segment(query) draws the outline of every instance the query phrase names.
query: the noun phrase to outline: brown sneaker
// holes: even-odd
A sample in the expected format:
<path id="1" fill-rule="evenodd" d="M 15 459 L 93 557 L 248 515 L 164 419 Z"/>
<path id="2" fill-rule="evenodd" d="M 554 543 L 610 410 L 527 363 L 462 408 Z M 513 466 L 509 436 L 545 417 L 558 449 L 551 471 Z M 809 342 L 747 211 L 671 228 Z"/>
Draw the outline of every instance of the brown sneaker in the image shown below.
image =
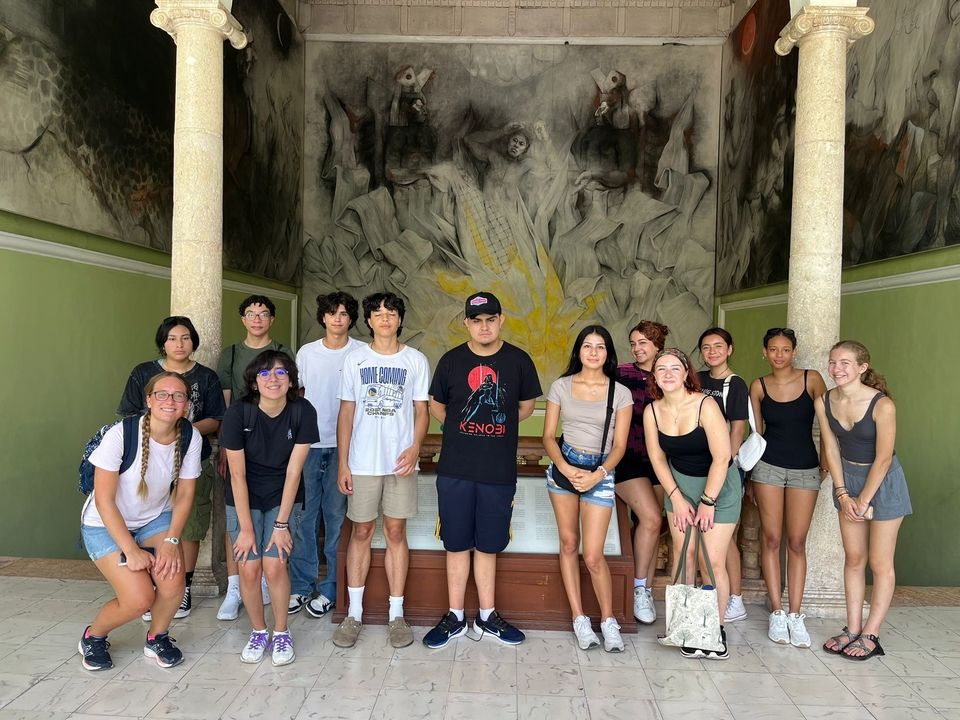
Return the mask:
<path id="1" fill-rule="evenodd" d="M 362 627 L 362 623 L 348 615 L 338 626 L 333 635 L 332 639 L 334 644 L 339 647 L 348 648 L 352 647 L 356 644 L 360 631 Z"/>
<path id="2" fill-rule="evenodd" d="M 403 617 L 401 616 L 390 622 L 389 623 L 389 639 L 392 647 L 397 648 L 407 647 L 413 643 L 414 639 L 412 630 Z"/>

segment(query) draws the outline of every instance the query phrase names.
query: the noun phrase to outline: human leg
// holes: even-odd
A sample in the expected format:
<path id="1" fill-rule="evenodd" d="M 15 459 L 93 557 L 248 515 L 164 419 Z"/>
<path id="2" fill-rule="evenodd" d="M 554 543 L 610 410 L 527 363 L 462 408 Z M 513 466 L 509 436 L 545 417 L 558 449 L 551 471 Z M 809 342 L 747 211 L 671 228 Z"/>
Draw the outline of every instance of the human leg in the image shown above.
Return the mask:
<path id="1" fill-rule="evenodd" d="M 782 610 L 781 598 L 782 586 L 780 555 L 782 535 L 784 504 L 784 488 L 757 482 L 754 487 L 761 523 L 761 567 L 772 611 Z"/>
<path id="2" fill-rule="evenodd" d="M 294 547 L 289 559 L 290 612 L 298 612 L 309 599 L 317 585 L 318 567 L 317 542 L 321 502 L 323 495 L 321 486 L 323 470 L 323 448 L 310 448 L 303 468 L 302 477 L 304 492 L 304 501 L 300 525 L 294 538 Z M 267 573 L 268 586 L 271 579 Z M 267 568 L 265 564 L 264 569 L 266 574 Z"/>
<path id="3" fill-rule="evenodd" d="M 555 515 L 559 537 L 559 557 L 561 576 L 573 619 L 583 615 L 580 580 L 579 561 L 580 539 L 580 502 L 578 497 L 571 493 L 550 492 L 549 496 Z"/>
<path id="4" fill-rule="evenodd" d="M 332 601 L 336 599 L 337 561 L 337 552 L 347 505 L 347 497 L 340 492 L 337 483 L 337 448 L 323 448 L 322 453 L 323 460 L 322 467 L 323 471 L 320 487 L 322 494 L 320 504 L 324 527 L 324 542 L 323 547 L 326 569 L 326 574 L 317 587 L 319 593 Z"/>
<path id="5" fill-rule="evenodd" d="M 818 495 L 818 491 L 789 488 L 785 490 L 784 507 L 787 542 L 787 563 L 789 611 L 794 614 L 798 614 L 801 608 L 806 574 L 806 541 Z"/>

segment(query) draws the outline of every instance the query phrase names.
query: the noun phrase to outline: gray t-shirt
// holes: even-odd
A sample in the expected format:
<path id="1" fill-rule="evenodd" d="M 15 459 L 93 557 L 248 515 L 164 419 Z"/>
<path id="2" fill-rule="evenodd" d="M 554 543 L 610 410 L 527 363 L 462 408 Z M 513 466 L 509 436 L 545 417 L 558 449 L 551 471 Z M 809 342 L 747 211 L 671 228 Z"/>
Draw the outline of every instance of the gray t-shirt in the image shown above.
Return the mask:
<path id="1" fill-rule="evenodd" d="M 274 340 L 266 346 L 259 348 L 250 348 L 242 341 L 224 348 L 220 355 L 217 367 L 217 372 L 223 390 L 231 390 L 231 403 L 241 400 L 246 393 L 244 382 L 244 373 L 247 366 L 261 353 L 267 350 L 280 350 L 286 354 L 295 361 L 293 351 Z"/>
<path id="2" fill-rule="evenodd" d="M 584 452 L 597 453 L 601 443 L 606 412 L 606 391 L 597 401 L 585 401 L 572 398 L 572 376 L 558 378 L 552 385 L 547 395 L 547 400 L 560 406 L 564 440 L 573 447 Z M 633 403 L 632 396 L 628 388 L 618 382 L 615 388 L 613 404 L 614 413 L 612 417 L 605 447 L 602 454 L 607 454 L 612 447 L 616 424 L 616 412 L 625 407 L 632 407 Z"/>

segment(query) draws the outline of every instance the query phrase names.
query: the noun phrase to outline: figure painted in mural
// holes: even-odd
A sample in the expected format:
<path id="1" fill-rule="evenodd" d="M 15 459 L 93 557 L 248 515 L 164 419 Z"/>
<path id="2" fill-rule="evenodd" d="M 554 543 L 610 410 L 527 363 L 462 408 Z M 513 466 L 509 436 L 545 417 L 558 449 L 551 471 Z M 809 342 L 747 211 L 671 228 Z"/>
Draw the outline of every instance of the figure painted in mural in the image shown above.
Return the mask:
<path id="1" fill-rule="evenodd" d="M 643 319 L 629 331 L 629 343 L 634 362 L 618 365 L 618 380 L 630 390 L 633 398 L 633 414 L 624 457 L 620 463 L 615 483 L 616 494 L 629 506 L 637 519 L 637 526 L 633 536 L 635 567 L 633 613 L 638 622 L 648 625 L 656 621 L 657 615 L 652 592 L 656 570 L 657 553 L 663 514 L 663 490 L 648 456 L 643 425 L 643 412 L 652 399 L 649 387 L 655 354 L 663 349 L 670 329 L 664 324 Z"/>
<path id="2" fill-rule="evenodd" d="M 386 543 L 385 566 L 389 592 L 388 621 L 389 641 L 394 648 L 405 647 L 413 642 L 413 633 L 404 618 L 403 600 L 408 568 L 407 520 L 417 515 L 418 457 L 429 423 L 429 365 L 424 354 L 399 340 L 406 308 L 404 301 L 393 293 L 373 293 L 362 300 L 364 318 L 373 340 L 350 351 L 344 360 L 339 390 L 340 407 L 337 423 L 338 487 L 347 498 L 347 517 L 353 522 L 346 553 L 347 615 L 333 633 L 333 644 L 346 648 L 355 646 L 362 628 L 363 596 L 371 559 L 371 545 L 378 518 L 382 518 L 383 535 Z"/>
<path id="3" fill-rule="evenodd" d="M 184 561 L 180 539 L 193 503 L 195 480 L 200 474 L 201 434 L 193 427 L 188 449 L 182 454 L 183 433 L 181 427 L 188 413 L 190 393 L 186 381 L 177 373 L 165 371 L 152 376 L 143 389 L 147 412 L 139 421 L 139 440 L 132 465 L 121 473 L 124 447 L 123 422 L 111 427 L 88 459 L 95 469 L 93 492 L 88 496 L 81 513 L 81 531 L 85 549 L 117 596 L 105 604 L 78 641 L 83 667 L 94 672 L 113 668 L 107 637 L 110 632 L 150 611 L 151 617 L 143 652 L 163 667 L 173 667 L 184 659 L 167 632 L 185 592 Z"/>
<path id="4" fill-rule="evenodd" d="M 319 441 L 316 411 L 308 400 L 301 397 L 296 363 L 282 350 L 265 350 L 257 355 L 244 369 L 245 388 L 243 399 L 230 405 L 224 416 L 221 432 L 221 446 L 229 464 L 230 480 L 225 486 L 226 530 L 232 542 L 230 553 L 239 566 L 241 596 L 252 630 L 240 656 L 243 663 L 259 663 L 270 649 L 274 667 L 294 662 L 295 652 L 281 600 L 290 598 L 290 579 L 286 562 L 291 556 L 301 520 L 304 497 L 301 475 L 311 444 Z M 267 628 L 262 593 L 263 580 L 278 603 L 274 604 L 272 638 Z"/>
<path id="5" fill-rule="evenodd" d="M 513 191 L 520 190 L 523 177 L 533 169 L 534 162 L 528 153 L 535 137 L 522 122 L 511 122 L 500 129 L 474 132 L 463 138 L 466 146 L 472 155 L 484 164 L 481 174 L 480 186 L 486 194 L 495 191 L 498 195 L 509 196 Z"/>
<path id="6" fill-rule="evenodd" d="M 820 462 L 813 439 L 814 404 L 827 389 L 819 372 L 794 367 L 798 339 L 791 328 L 769 328 L 763 337 L 763 354 L 773 372 L 752 382 L 750 392 L 755 417 L 767 443 L 765 453 L 752 471 L 750 488 L 759 508 L 762 531 L 761 564 L 772 612 L 769 617 L 768 636 L 774 642 L 804 648 L 811 645 L 801 609 L 806 576 L 806 540 L 821 485 Z M 784 612 L 781 601 L 782 583 L 780 553 L 784 525 L 786 525 L 789 614 Z"/>
<path id="7" fill-rule="evenodd" d="M 666 348 L 655 355 L 650 389 L 654 400 L 644 411 L 644 429 L 650 460 L 665 491 L 665 503 L 673 545 L 675 564 L 683 551 L 686 532 L 693 525 L 692 532 L 701 534 L 713 572 L 717 594 L 722 646 L 720 650 L 706 650 L 694 647 L 680 647 L 683 657 L 722 660 L 729 658 L 723 625 L 730 587 L 724 560 L 741 512 L 741 482 L 737 469 L 731 462 L 729 434 L 723 414 L 715 401 L 701 392 L 696 372 L 687 356 L 677 348 Z M 688 576 L 683 582 L 692 583 L 696 569 L 687 563 Z"/>
<path id="8" fill-rule="evenodd" d="M 177 619 L 189 616 L 192 609 L 191 585 L 198 558 L 200 543 L 205 537 L 210 524 L 214 471 L 210 438 L 217 433 L 226 407 L 219 379 L 215 371 L 193 360 L 190 355 L 200 347 L 200 337 L 189 318 L 182 316 L 170 316 L 161 322 L 156 332 L 155 341 L 160 354 L 160 358 L 135 365 L 130 373 L 116 413 L 121 416 L 138 415 L 147 410 L 145 388 L 149 380 L 162 370 L 180 373 L 188 384 L 190 400 L 186 417 L 202 435 L 201 475 L 196 479 L 193 508 L 181 535 L 186 575 L 186 587 L 182 601 L 175 615 Z M 143 621 L 150 621 L 150 611 L 143 615 Z"/>
<path id="9" fill-rule="evenodd" d="M 828 371 L 837 386 L 816 400 L 815 405 L 821 432 L 823 459 L 833 481 L 834 504 L 837 509 L 845 555 L 844 582 L 848 625 L 823 645 L 825 651 L 859 661 L 885 654 L 879 642 L 880 629 L 895 593 L 895 554 L 898 532 L 905 516 L 913 513 L 904 473 L 894 450 L 896 431 L 895 407 L 884 379 L 870 364 L 869 350 L 857 341 L 841 341 L 831 348 Z M 863 609 L 866 591 L 866 567 L 869 561 L 873 583 L 868 621 L 863 623 Z"/>
<path id="10" fill-rule="evenodd" d="M 520 422 L 533 414 L 536 398 L 542 393 L 535 366 L 527 352 L 500 338 L 505 318 L 499 299 L 491 293 L 482 291 L 471 294 L 464 303 L 464 325 L 470 339 L 446 352 L 438 361 L 430 389 L 430 412 L 441 424 L 443 443 L 437 467 L 437 483 L 439 535 L 446 552 L 446 569 L 449 610 L 424 637 L 423 644 L 432 649 L 444 647 L 450 640 L 466 633 L 468 624 L 465 612 L 465 593 L 472 566 L 479 604 L 473 628 L 511 646 L 523 642 L 526 635 L 498 613 L 495 606 L 497 555 L 510 543 L 510 526 L 517 481 L 517 453 Z"/>
<path id="11" fill-rule="evenodd" d="M 617 358 L 613 341 L 607 329 L 598 325 L 588 325 L 578 334 L 572 349 L 567 369 L 551 386 L 547 396 L 542 443 L 551 462 L 546 471 L 547 487 L 559 534 L 559 555 L 561 574 L 572 617 L 574 634 L 581 651 L 601 645 L 584 610 L 581 591 L 580 556 L 581 541 L 584 562 L 589 572 L 600 611 L 600 626 L 605 652 L 623 652 L 624 644 L 613 611 L 613 593 L 610 571 L 604 555 L 605 541 L 616 500 L 614 485 L 615 469 L 626 451 L 633 405 L 629 389 L 616 381 Z M 557 432 L 562 422 L 563 436 L 557 439 Z"/>
<path id="12" fill-rule="evenodd" d="M 430 124 L 424 87 L 433 75 L 433 70 L 425 69 L 417 73 L 412 66 L 405 66 L 396 73 L 394 94 L 391 101 L 385 140 L 385 178 L 394 185 L 410 185 L 426 178 L 427 171 L 433 163 L 437 145 L 437 134 Z"/>
<path id="13" fill-rule="evenodd" d="M 739 449 L 743 441 L 748 419 L 749 389 L 744 380 L 729 367 L 729 360 L 734 350 L 733 338 L 725 328 L 713 327 L 702 332 L 697 345 L 708 369 L 697 372 L 702 392 L 714 398 L 721 410 L 729 428 L 731 454 L 736 464 Z M 737 542 L 737 532 L 736 527 L 726 557 L 726 567 L 730 583 L 730 596 L 726 607 L 725 622 L 732 622 L 746 619 L 747 613 L 742 598 L 741 554 Z M 738 467 L 741 483 L 741 492 L 745 487 L 745 472 Z"/>
<path id="14" fill-rule="evenodd" d="M 590 126 L 578 139 L 575 149 L 576 162 L 582 169 L 574 184 L 574 190 L 606 190 L 624 187 L 636 178 L 638 157 L 638 115 L 628 102 L 628 90 L 625 76 L 616 70 L 606 73 L 596 69 L 591 73 L 599 89 L 594 100 L 594 114 Z"/>

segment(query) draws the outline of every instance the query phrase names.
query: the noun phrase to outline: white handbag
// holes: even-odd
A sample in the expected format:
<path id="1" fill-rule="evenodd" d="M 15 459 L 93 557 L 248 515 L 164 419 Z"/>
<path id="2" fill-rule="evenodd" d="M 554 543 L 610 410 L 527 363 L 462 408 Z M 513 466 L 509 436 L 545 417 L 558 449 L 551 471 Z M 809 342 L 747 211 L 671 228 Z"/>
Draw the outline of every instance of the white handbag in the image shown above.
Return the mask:
<path id="1" fill-rule="evenodd" d="M 716 583 L 711 563 L 705 547 L 702 535 L 692 525 L 687 527 L 686 534 L 681 554 L 677 561 L 677 569 L 673 584 L 665 589 L 666 607 L 666 634 L 657 638 L 661 645 L 695 648 L 710 651 L 721 651 L 724 646 L 721 633 Z M 692 532 L 696 532 L 698 538 L 693 567 L 698 565 L 697 557 L 702 547 L 711 586 L 707 588 L 678 583 L 679 579 L 685 575 L 687 551 Z"/>
<path id="2" fill-rule="evenodd" d="M 748 398 L 748 419 L 751 432 L 741 445 L 733 461 L 744 471 L 749 471 L 758 463 L 766 449 L 766 440 L 757 430 L 751 401 Z M 729 389 L 730 379 L 736 375 L 732 374 L 725 379 L 722 396 L 725 410 L 726 402 Z"/>

